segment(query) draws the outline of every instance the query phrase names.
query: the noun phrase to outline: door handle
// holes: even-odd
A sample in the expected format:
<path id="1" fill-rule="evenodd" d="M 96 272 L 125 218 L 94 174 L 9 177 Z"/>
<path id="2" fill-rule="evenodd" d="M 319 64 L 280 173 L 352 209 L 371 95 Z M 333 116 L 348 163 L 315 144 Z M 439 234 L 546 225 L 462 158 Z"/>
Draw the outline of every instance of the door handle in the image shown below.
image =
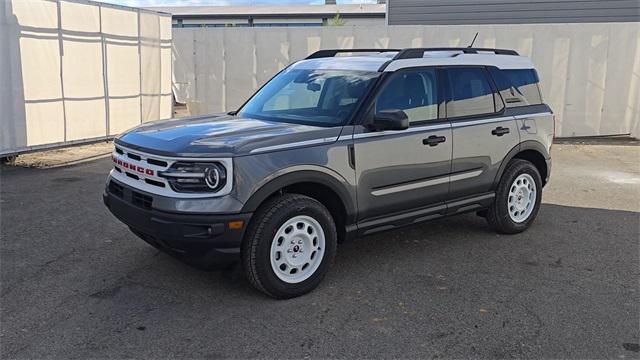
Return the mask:
<path id="1" fill-rule="evenodd" d="M 500 126 L 491 131 L 492 135 L 499 136 L 499 137 L 509 133 L 510 132 L 509 128 L 505 128 Z"/>
<path id="2" fill-rule="evenodd" d="M 432 135 L 425 139 L 423 139 L 423 145 L 428 145 L 432 147 L 435 146 L 439 145 L 438 144 L 446 141 L 446 138 L 443 136 L 438 136 Z"/>

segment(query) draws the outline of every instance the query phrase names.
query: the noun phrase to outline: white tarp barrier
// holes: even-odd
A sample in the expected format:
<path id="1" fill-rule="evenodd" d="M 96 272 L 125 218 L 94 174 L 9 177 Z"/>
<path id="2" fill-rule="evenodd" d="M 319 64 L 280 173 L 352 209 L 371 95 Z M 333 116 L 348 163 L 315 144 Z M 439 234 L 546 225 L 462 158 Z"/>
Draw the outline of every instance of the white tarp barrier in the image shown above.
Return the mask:
<path id="1" fill-rule="evenodd" d="M 545 99 L 557 115 L 557 135 L 562 137 L 629 134 L 638 138 L 640 134 L 640 23 L 479 25 L 389 26 L 291 28 L 174 28 L 173 66 L 174 88 L 178 102 L 187 103 L 192 114 L 214 113 L 235 109 L 262 84 L 286 65 L 322 48 L 373 48 L 467 46 L 475 34 L 480 32 L 474 46 L 508 48 L 531 57 L 537 66 Z"/>
<path id="2" fill-rule="evenodd" d="M 102 31 L 105 38 L 104 45 L 108 98 L 109 98 L 108 119 L 109 135 L 115 135 L 140 123 L 141 117 L 140 76 L 140 65 L 138 27 L 138 12 L 134 9 L 124 9 L 103 7 L 101 11 L 102 19 Z"/>
<path id="3" fill-rule="evenodd" d="M 171 89 L 171 17 L 165 14 L 80 0 L 3 0 L 0 8 L 0 156 L 35 149 L 106 138 L 143 122 L 171 117 L 172 110 Z"/>

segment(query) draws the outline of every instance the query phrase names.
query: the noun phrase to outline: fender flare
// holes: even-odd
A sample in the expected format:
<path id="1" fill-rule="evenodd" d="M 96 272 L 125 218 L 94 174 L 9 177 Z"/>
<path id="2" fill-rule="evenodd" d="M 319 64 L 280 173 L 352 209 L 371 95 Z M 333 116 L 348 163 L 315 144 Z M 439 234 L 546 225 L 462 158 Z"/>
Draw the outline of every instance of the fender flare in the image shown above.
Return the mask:
<path id="1" fill-rule="evenodd" d="M 306 182 L 317 183 L 321 185 L 326 186 L 336 193 L 341 201 L 345 209 L 346 215 L 345 223 L 350 224 L 355 221 L 356 207 L 348 189 L 348 183 L 343 177 L 327 168 L 321 167 L 295 166 L 279 171 L 282 173 L 260 185 L 251 195 L 242 208 L 241 212 L 255 212 L 262 203 L 270 196 L 282 188 L 299 183 Z"/>
<path id="2" fill-rule="evenodd" d="M 541 154 L 545 159 L 549 159 L 550 156 L 545 146 L 541 142 L 534 140 L 527 140 L 517 145 L 509 151 L 502 161 L 498 171 L 492 185 L 492 190 L 496 189 L 504 171 L 508 163 L 518 154 L 523 151 L 528 150 L 533 150 Z"/>

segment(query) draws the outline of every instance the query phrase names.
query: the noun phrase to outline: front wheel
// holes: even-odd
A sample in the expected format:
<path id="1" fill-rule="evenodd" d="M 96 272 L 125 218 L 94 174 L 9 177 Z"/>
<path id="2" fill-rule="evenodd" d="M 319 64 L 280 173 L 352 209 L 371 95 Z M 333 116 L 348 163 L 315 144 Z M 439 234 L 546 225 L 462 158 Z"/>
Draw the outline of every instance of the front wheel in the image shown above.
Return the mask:
<path id="1" fill-rule="evenodd" d="M 510 161 L 503 174 L 497 189 L 493 205 L 488 209 L 486 218 L 491 228 L 500 233 L 509 234 L 513 234 L 521 232 L 525 230 L 532 224 L 536 217 L 541 203 L 542 183 L 540 174 L 538 170 L 531 162 L 520 159 L 515 159 Z"/>
<path id="2" fill-rule="evenodd" d="M 302 295 L 312 290 L 320 283 L 333 261 L 337 245 L 337 235 L 334 221 L 328 210 L 315 199 L 300 194 L 286 194 L 268 200 L 256 213 L 249 228 L 242 247 L 242 264 L 248 280 L 254 287 L 270 296 L 277 298 L 290 298 Z"/>

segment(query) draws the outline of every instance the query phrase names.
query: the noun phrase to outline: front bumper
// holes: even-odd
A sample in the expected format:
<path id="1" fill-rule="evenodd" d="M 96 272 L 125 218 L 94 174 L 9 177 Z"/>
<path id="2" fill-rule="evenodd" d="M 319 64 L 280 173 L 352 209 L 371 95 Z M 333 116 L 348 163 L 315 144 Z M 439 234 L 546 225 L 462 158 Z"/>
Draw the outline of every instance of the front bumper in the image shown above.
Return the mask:
<path id="1" fill-rule="evenodd" d="M 223 268 L 239 260 L 240 256 L 240 248 L 246 227 L 251 217 L 252 213 L 234 214 L 192 214 L 164 212 L 153 208 L 154 195 L 127 186 L 110 178 L 102 198 L 104 203 L 115 217 L 130 227 L 132 232 L 151 245 L 164 251 L 189 264 L 202 269 L 210 269 Z M 231 229 L 228 223 L 242 221 L 243 225 L 237 229 Z"/>

